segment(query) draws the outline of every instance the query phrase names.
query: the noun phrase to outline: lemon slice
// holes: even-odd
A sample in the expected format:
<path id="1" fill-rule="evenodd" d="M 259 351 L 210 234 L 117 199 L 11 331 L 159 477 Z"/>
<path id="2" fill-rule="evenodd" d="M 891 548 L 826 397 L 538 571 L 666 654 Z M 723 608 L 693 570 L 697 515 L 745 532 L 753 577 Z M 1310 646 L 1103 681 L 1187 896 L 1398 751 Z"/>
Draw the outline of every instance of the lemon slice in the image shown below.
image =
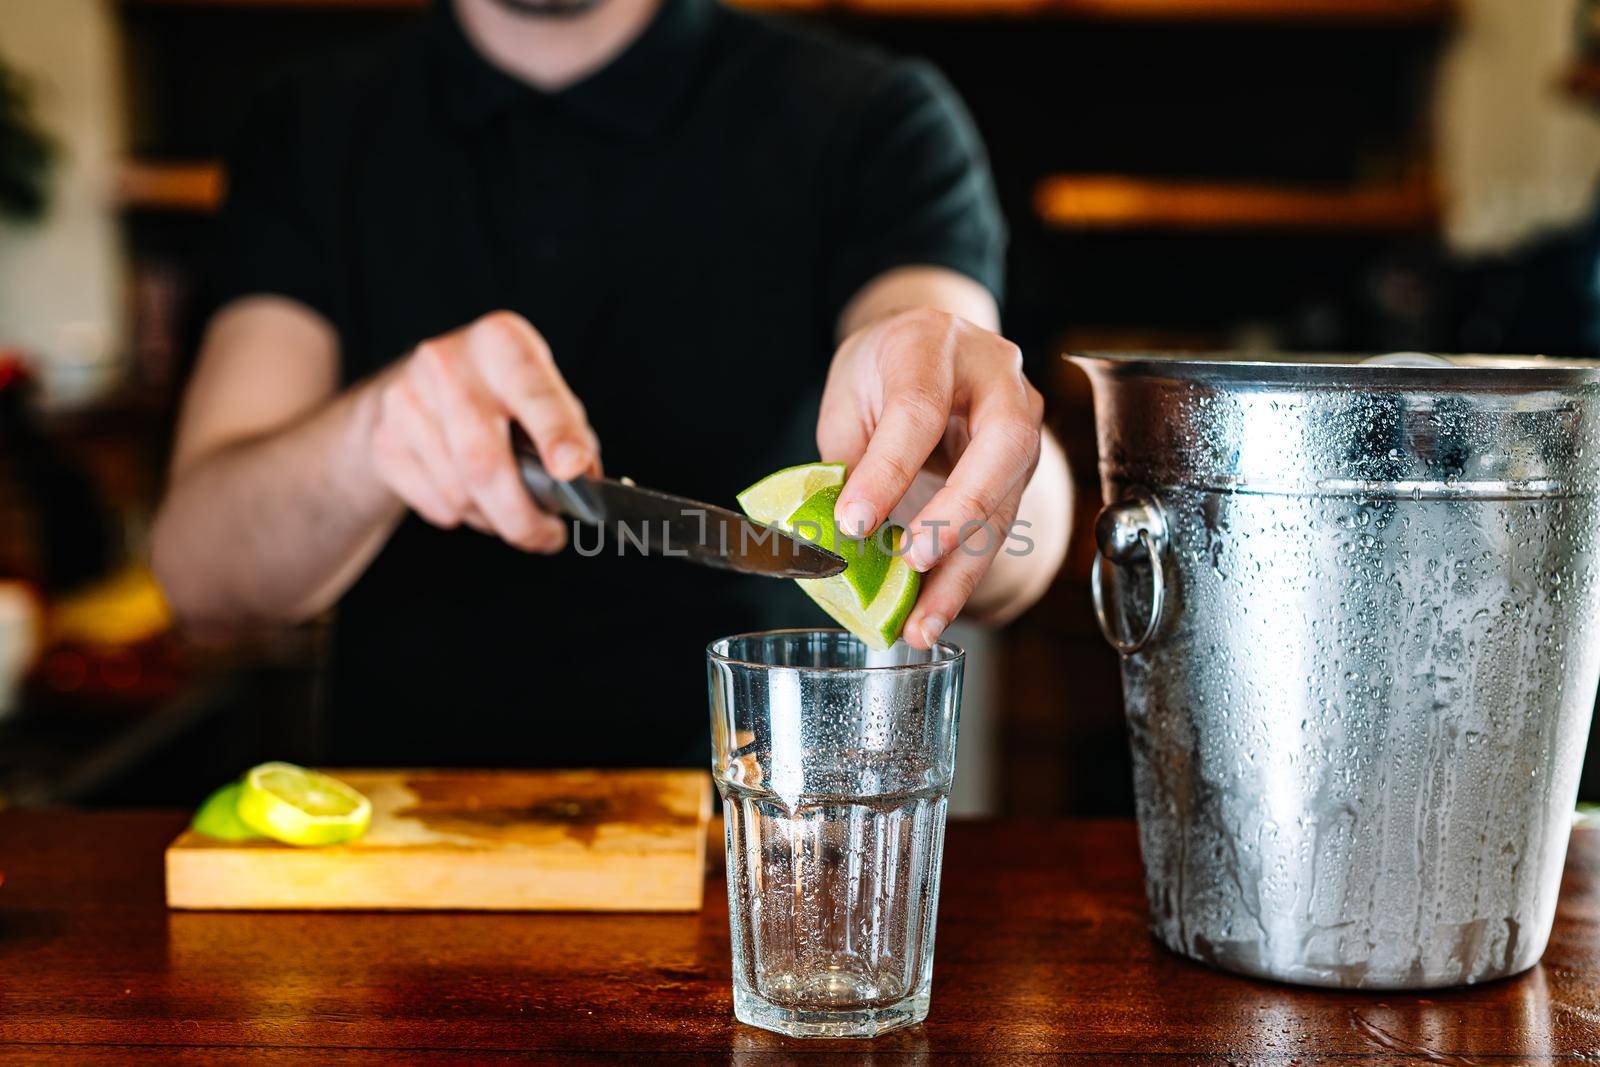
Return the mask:
<path id="1" fill-rule="evenodd" d="M 238 816 L 243 822 L 261 834 L 287 844 L 303 846 L 329 845 L 353 840 L 366 830 L 371 820 L 371 804 L 364 795 L 333 777 L 288 763 L 274 762 L 254 767 L 243 780 L 237 806 Z"/>
<path id="2" fill-rule="evenodd" d="M 787 530 L 843 557 L 847 564 L 845 571 L 830 578 L 797 580 L 802 590 L 835 620 L 875 650 L 886 650 L 899 639 L 919 592 L 921 577 L 899 553 L 905 533 L 900 527 L 882 526 L 869 538 L 853 539 L 840 534 L 833 516 L 846 473 L 843 465 L 819 463 L 786 468 L 739 493 L 738 501 L 751 518 Z"/>
<path id="3" fill-rule="evenodd" d="M 191 824 L 192 829 L 206 836 L 225 841 L 239 841 L 257 839 L 261 836 L 238 816 L 238 800 L 243 790 L 242 782 L 235 781 L 222 786 L 209 795 L 197 810 Z"/>

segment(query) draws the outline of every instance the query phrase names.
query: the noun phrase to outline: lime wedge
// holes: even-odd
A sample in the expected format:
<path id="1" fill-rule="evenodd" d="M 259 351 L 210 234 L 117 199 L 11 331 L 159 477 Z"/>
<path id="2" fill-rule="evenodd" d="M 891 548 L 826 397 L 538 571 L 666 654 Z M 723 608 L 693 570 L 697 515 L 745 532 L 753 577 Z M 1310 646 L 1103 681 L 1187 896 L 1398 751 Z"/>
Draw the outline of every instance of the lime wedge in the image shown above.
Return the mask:
<path id="1" fill-rule="evenodd" d="M 794 466 L 779 471 L 757 482 L 738 494 L 737 500 L 746 515 L 758 522 L 769 524 L 781 523 L 818 492 L 828 487 L 841 488 L 846 480 L 845 464 L 821 462 Z"/>
<path id="2" fill-rule="evenodd" d="M 238 816 L 238 800 L 243 790 L 242 782 L 234 781 L 219 788 L 209 795 L 197 810 L 191 824 L 192 829 L 206 836 L 225 841 L 238 841 L 259 839 L 260 835 Z"/>
<path id="3" fill-rule="evenodd" d="M 371 820 L 371 805 L 367 798 L 346 784 L 327 775 L 288 763 L 274 762 L 254 767 L 244 778 L 237 808 L 240 819 L 258 832 L 282 843 L 304 846 L 326 845 L 347 842 L 363 834 Z"/>
<path id="4" fill-rule="evenodd" d="M 848 567 L 840 576 L 856 593 L 860 608 L 864 609 L 872 603 L 884 582 L 891 558 L 883 549 L 894 544 L 886 534 L 880 538 L 856 539 L 840 536 L 833 517 L 842 487 L 829 487 L 818 491 L 785 519 L 782 524 L 796 535 L 844 558 Z"/>
<path id="5" fill-rule="evenodd" d="M 847 570 L 830 578 L 798 580 L 800 588 L 835 620 L 875 650 L 886 650 L 898 640 L 920 590 L 920 576 L 899 553 L 904 533 L 899 527 L 881 526 L 871 537 L 857 540 L 842 535 L 834 522 L 834 510 L 845 479 L 844 465 L 819 463 L 788 468 L 760 481 L 740 494 L 738 500 L 750 518 L 785 529 L 845 558 Z"/>

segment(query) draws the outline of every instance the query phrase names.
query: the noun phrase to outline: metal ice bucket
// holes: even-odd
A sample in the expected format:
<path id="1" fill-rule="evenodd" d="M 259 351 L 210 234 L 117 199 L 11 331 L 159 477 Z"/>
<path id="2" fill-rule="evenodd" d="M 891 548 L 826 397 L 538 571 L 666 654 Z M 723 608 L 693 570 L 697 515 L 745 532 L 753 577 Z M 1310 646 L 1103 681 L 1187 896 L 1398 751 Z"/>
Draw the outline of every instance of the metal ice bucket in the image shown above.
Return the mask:
<path id="1" fill-rule="evenodd" d="M 1317 986 L 1422 989 L 1486 981 L 1533 966 L 1549 938 L 1600 669 L 1596 537 L 1600 530 L 1600 364 L 1463 356 L 1441 365 L 1363 365 L 1357 360 L 1072 356 L 1093 380 L 1104 495 L 1093 586 L 1102 629 L 1121 653 L 1152 931 L 1171 950 L 1227 970 Z"/>

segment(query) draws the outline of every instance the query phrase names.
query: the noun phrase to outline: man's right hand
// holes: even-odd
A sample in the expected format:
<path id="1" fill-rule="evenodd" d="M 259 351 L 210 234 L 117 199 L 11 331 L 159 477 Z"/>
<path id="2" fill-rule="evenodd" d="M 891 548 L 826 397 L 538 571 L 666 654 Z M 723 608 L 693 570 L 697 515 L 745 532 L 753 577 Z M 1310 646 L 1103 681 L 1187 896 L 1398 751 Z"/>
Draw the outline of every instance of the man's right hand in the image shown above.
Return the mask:
<path id="1" fill-rule="evenodd" d="M 509 427 L 513 418 L 528 431 L 549 474 L 561 480 L 599 472 L 599 445 L 582 406 L 557 369 L 547 342 L 525 319 L 511 312 L 498 310 L 456 330 L 426 342 L 372 383 L 377 392 L 377 417 L 372 434 L 373 464 L 380 478 L 407 505 L 432 524 L 449 529 L 464 523 L 530 552 L 556 552 L 566 544 L 566 523 L 536 507 L 523 487 L 510 446 Z"/>

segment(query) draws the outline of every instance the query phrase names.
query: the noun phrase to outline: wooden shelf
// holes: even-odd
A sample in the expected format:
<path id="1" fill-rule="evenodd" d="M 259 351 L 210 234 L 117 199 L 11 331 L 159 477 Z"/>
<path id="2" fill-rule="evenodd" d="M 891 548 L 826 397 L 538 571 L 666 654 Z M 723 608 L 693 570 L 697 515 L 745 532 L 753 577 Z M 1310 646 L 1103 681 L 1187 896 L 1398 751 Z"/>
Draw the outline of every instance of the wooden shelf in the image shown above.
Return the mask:
<path id="1" fill-rule="evenodd" d="M 1029 17 L 1118 21 L 1251 21 L 1289 23 L 1347 22 L 1381 24 L 1439 23 L 1450 20 L 1456 12 L 1455 0 L 728 0 L 736 6 L 758 10 L 825 13 L 844 13 L 885 17 Z"/>
<path id="2" fill-rule="evenodd" d="M 1083 17 L 1165 20 L 1258 20 L 1287 22 L 1320 21 L 1384 22 L 1436 22 L 1448 20 L 1455 14 L 1455 4 L 1450 0 L 1056 0 L 1056 5 L 1066 13 Z"/>
<path id="3" fill-rule="evenodd" d="M 225 186 L 225 177 L 221 165 L 213 161 L 170 161 L 128 160 L 119 167 L 116 180 L 117 203 L 126 210 L 205 214 L 215 211 L 220 204 Z"/>
<path id="4" fill-rule="evenodd" d="M 1235 229 L 1408 231 L 1429 229 L 1438 222 L 1439 200 L 1431 182 L 1420 178 L 1391 186 L 1333 189 L 1270 184 L 1158 180 L 1121 176 L 1050 176 L 1035 186 L 1035 211 L 1047 225 L 1065 229 L 1098 230 L 1138 229 L 1217 230 Z"/>
<path id="5" fill-rule="evenodd" d="M 1025 17 L 1077 18 L 1099 20 L 1183 21 L 1351 22 L 1383 24 L 1431 23 L 1449 20 L 1455 14 L 1456 0 L 729 0 L 733 5 L 753 10 L 818 13 L 843 13 L 890 17 L 945 17 L 952 18 Z M 411 10 L 426 7 L 430 0 L 120 0 L 125 7 L 152 7 Z"/>
<path id="6" fill-rule="evenodd" d="M 1437 221 L 1439 204 L 1430 182 L 1421 180 L 1370 188 L 1328 189 L 1272 184 L 1174 181 L 1115 176 L 1076 175 L 1047 177 L 1036 186 L 1034 201 L 1038 216 L 1049 225 L 1072 229 L 1325 229 L 1412 230 L 1429 228 Z M 127 210 L 209 214 L 220 204 L 226 183 L 221 166 L 213 161 L 165 162 L 136 160 L 125 163 L 118 173 L 117 202 Z"/>

